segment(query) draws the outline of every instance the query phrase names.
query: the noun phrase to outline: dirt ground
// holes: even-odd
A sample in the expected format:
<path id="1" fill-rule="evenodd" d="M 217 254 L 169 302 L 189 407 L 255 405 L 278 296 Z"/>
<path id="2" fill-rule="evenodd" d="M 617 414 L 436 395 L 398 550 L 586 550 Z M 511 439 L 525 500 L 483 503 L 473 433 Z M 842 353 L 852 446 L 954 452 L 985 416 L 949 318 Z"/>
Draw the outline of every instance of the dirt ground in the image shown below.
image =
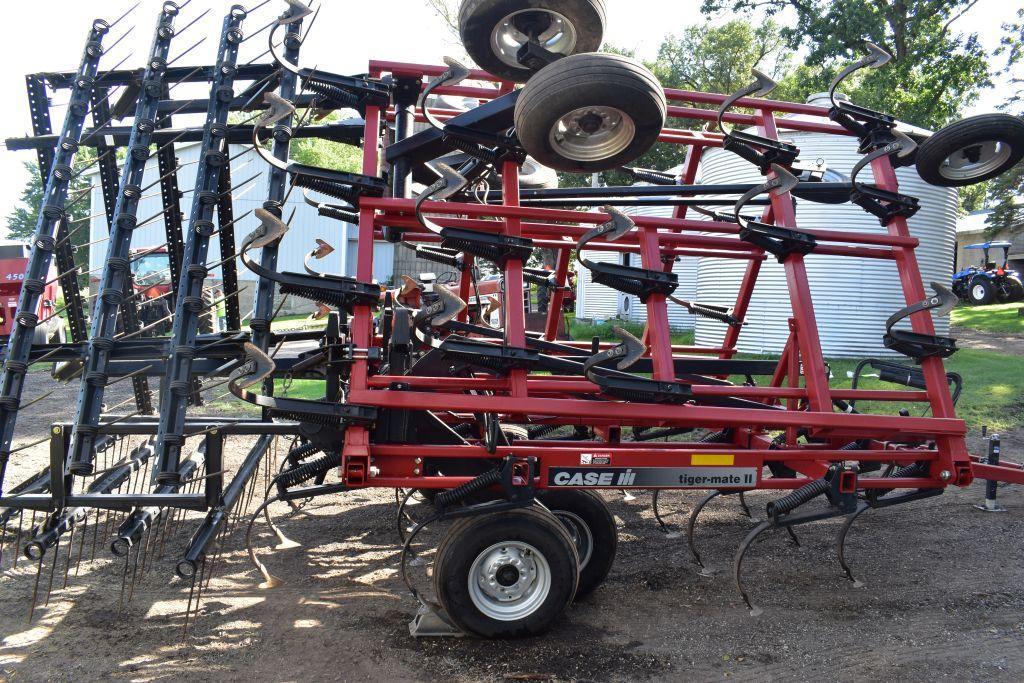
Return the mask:
<path id="1" fill-rule="evenodd" d="M 865 514 L 850 534 L 846 554 L 863 586 L 857 589 L 841 575 L 834 548 L 837 519 L 799 528 L 799 548 L 778 532 L 756 544 L 746 560 L 745 583 L 764 614 L 750 617 L 729 577 L 734 549 L 753 523 L 740 515 L 736 499 L 718 499 L 705 510 L 697 529 L 697 544 L 715 574 L 703 577 L 691 562 L 684 539 L 658 531 L 646 492 L 629 501 L 617 492 L 605 495 L 620 528 L 619 556 L 606 583 L 572 607 L 548 636 L 518 641 L 490 642 L 471 638 L 412 639 L 407 626 L 417 607 L 399 576 L 394 500 L 388 492 L 366 491 L 319 501 L 290 516 L 282 505 L 274 510 L 284 532 L 301 546 L 274 551 L 275 540 L 260 521 L 253 536 L 262 558 L 285 584 L 263 591 L 244 551 L 244 523 L 224 542 L 201 602 L 200 616 L 182 632 L 189 583 L 173 577 L 173 566 L 199 516 L 169 527 L 161 560 L 157 535 L 138 570 L 110 556 L 103 523 L 80 530 L 71 548 L 72 562 L 65 589 L 66 544 L 60 547 L 49 605 L 44 605 L 53 553 L 46 558 L 33 622 L 26 621 L 37 569 L 23 557 L 11 570 L 12 533 L 4 546 L 0 582 L 0 677 L 7 680 L 268 680 L 638 680 L 893 679 L 1022 680 L 1024 669 L 1024 489 L 1010 486 L 999 491 L 1005 513 L 985 514 L 971 507 L 983 498 L 983 483 L 929 500 Z M 73 394 L 42 400 L 19 424 L 23 444 L 43 437 L 51 422 L 71 415 Z M 18 481 L 47 458 L 45 443 L 15 455 L 8 482 Z M 674 528 L 700 493 L 668 495 L 664 507 Z M 1022 459 L 1024 434 L 1004 435 L 1004 458 Z M 758 491 L 748 497 L 756 516 L 771 495 Z M 413 569 L 417 585 L 429 588 L 426 566 Z M 228 460 L 237 462 L 246 448 L 241 442 L 229 448 Z M 110 404 L 129 397 L 122 383 Z M 118 612 L 122 584 L 126 585 L 125 607 Z M 34 377 L 26 397 L 44 382 Z M 973 452 L 983 452 L 983 444 L 974 437 Z M 100 539 L 92 560 L 93 533 Z"/>

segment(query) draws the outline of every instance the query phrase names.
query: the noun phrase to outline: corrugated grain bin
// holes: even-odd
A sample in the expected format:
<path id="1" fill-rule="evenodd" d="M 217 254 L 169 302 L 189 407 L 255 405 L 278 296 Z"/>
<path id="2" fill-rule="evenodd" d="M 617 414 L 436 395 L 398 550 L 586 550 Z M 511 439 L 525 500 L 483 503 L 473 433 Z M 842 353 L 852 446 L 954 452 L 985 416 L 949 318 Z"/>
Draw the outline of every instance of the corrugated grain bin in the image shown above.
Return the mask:
<path id="1" fill-rule="evenodd" d="M 585 318 L 602 320 L 617 317 L 640 323 L 646 321 L 646 306 L 636 296 L 628 295 L 590 281 L 590 273 L 584 268 L 579 268 L 582 272 L 578 277 L 578 287 L 577 316 Z M 678 276 L 679 286 L 674 296 L 686 300 L 693 300 L 696 295 L 696 282 L 698 261 L 697 257 L 682 257 L 674 264 L 673 271 Z M 694 317 L 685 309 L 670 302 L 668 308 L 669 324 L 674 329 L 694 330 Z M 672 217 L 675 206 L 640 206 L 636 207 L 621 207 L 626 214 L 633 216 L 658 217 Z M 585 251 L 585 256 L 594 261 L 624 263 L 622 253 L 603 251 Z M 629 265 L 640 266 L 638 254 L 629 254 Z M 690 212 L 691 217 L 698 215 Z"/>
<path id="2" fill-rule="evenodd" d="M 805 258 L 823 351 L 826 357 L 861 357 L 893 354 L 882 346 L 885 319 L 905 305 L 895 262 L 886 260 L 811 255 Z M 912 166 L 897 170 L 901 193 L 919 197 L 921 209 L 909 222 L 910 232 L 921 241 L 916 253 L 923 281 L 949 283 L 952 271 L 958 198 L 956 189 L 935 187 L 924 182 Z M 754 353 L 780 353 L 788 336 L 787 320 L 792 314 L 783 267 L 771 256 L 763 265 L 738 346 L 740 351 Z M 840 230 L 885 234 L 877 219 L 852 203 L 833 205 L 797 200 L 797 223 L 801 229 Z M 857 141 L 854 137 L 784 130 L 781 135 L 798 146 L 805 161 L 823 160 L 829 168 L 847 176 L 861 156 L 857 151 Z M 697 301 L 732 306 L 746 267 L 746 261 L 702 258 L 697 268 Z M 732 153 L 712 148 L 702 158 L 702 183 L 764 182 L 754 166 Z M 696 327 L 696 343 L 715 347 L 721 343 L 725 325 L 698 317 Z M 935 318 L 937 334 L 948 334 L 948 318 Z M 820 94 L 808 98 L 808 103 L 828 106 L 828 95 Z M 857 179 L 870 182 L 870 169 L 865 169 Z"/>

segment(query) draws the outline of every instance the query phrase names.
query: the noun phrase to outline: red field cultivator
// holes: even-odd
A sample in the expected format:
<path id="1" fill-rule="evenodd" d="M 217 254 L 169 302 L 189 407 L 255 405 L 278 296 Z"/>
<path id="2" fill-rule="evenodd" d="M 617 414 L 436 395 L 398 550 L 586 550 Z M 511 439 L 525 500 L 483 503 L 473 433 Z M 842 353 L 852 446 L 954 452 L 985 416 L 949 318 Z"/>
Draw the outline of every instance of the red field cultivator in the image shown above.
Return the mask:
<path id="1" fill-rule="evenodd" d="M 597 51 L 605 20 L 602 0 L 465 0 L 460 17 L 465 48 L 486 73 L 447 59 L 447 67 L 371 61 L 367 74 L 353 77 L 298 66 L 308 8 L 291 0 L 287 11 L 269 26 L 270 64 L 236 64 L 246 11 L 236 6 L 225 19 L 216 66 L 188 70 L 166 61 L 177 5 L 165 3 L 146 70 L 100 72 L 88 47 L 79 74 L 47 75 L 47 85 L 73 90 L 64 133 L 8 141 L 50 160 L 46 199 L 5 362 L 0 403 L 2 462 L 8 461 L 25 370 L 47 358 L 76 366 L 80 389 L 75 422 L 53 427 L 50 467 L 0 498 L 31 558 L 37 559 L 101 510 L 125 513 L 111 547 L 124 558 L 183 509 L 206 512 L 176 564 L 178 575 L 202 586 L 209 546 L 237 521 L 279 435 L 293 439 L 279 472 L 271 472 L 253 520 L 276 504 L 377 486 L 397 490 L 405 576 L 415 540 L 428 524 L 451 521 L 432 563 L 436 600 L 424 598 L 418 634 L 449 626 L 488 638 L 532 634 L 548 628 L 570 602 L 600 585 L 615 559 L 617 528 L 597 490 L 653 489 L 656 517 L 661 489 L 705 489 L 710 493 L 689 515 L 689 540 L 702 507 L 715 496 L 772 488 L 779 494 L 735 554 L 734 580 L 752 610 L 740 573 L 745 552 L 762 532 L 845 515 L 838 557 L 852 580 L 841 546 L 850 523 L 865 511 L 929 498 L 978 478 L 1024 484 L 1024 468 L 970 456 L 954 405 L 961 379 L 945 371 L 942 360 L 957 351 L 954 339 L 936 335 L 932 316 L 947 313 L 957 298 L 939 283 L 925 291 L 907 224 L 919 201 L 900 192 L 895 168 L 927 163 L 922 175 L 965 185 L 1001 173 L 1024 155 L 1024 124 L 1003 122 L 988 141 L 904 133 L 893 117 L 834 97 L 830 108 L 763 99 L 775 84 L 755 71 L 753 84 L 729 95 L 664 89 L 641 64 Z M 60 245 L 69 157 L 82 144 L 111 145 L 130 151 L 111 195 L 108 252 L 88 335 L 64 344 L 33 344 L 31 333 L 42 274 Z M 893 260 L 906 302 L 877 333 L 881 342 L 908 362 L 869 358 L 892 389 L 835 388 L 823 356 L 805 262 L 819 256 Z M 184 237 L 175 195 L 165 213 L 176 303 L 169 337 L 135 336 L 131 321 L 131 238 L 145 159 L 170 152 L 163 181 L 174 173 L 173 143 L 202 141 L 194 200 Z M 642 337 L 618 329 L 619 343 L 557 340 L 572 268 L 601 285 L 638 297 L 647 309 Z M 783 264 L 792 312 L 785 349 L 778 360 L 739 358 L 736 348 L 764 260 Z M 744 260 L 746 272 L 731 308 L 678 299 L 674 262 L 683 256 Z M 257 229 L 234 245 L 229 144 L 250 144 L 271 170 Z M 457 288 L 408 281 L 397 291 L 374 283 L 374 241 L 401 242 L 426 259 L 460 271 Z M 298 189 L 323 218 L 323 240 L 310 246 L 303 273 L 278 269 L 278 249 L 288 237 L 287 196 Z M 855 138 L 862 156 L 845 182 L 823 182 L 824 164 L 803 161 L 787 130 Z M 879 231 L 801 230 L 794 198 L 834 200 L 837 192 L 878 219 Z M 649 184 L 612 187 L 526 189 L 518 179 L 527 156 L 549 168 L 577 174 L 619 169 Z M 289 160 L 289 142 L 300 136 L 362 145 L 361 173 L 308 166 Z M 205 378 L 224 375 L 232 395 L 261 409 L 261 420 L 186 415 Z M 763 183 L 694 184 L 704 150 L 720 147 L 739 155 L 762 173 Z M 330 308 L 325 331 L 293 333 L 274 331 L 275 292 Z M 668 302 L 723 325 L 720 347 L 673 346 Z M 355 276 L 319 272 L 316 262 L 331 251 L 332 219 L 358 226 Z M 480 263 L 501 273 L 501 327 L 468 316 Z M 214 266 L 223 268 L 228 331 L 201 335 L 202 283 Z M 688 147 L 681 176 L 627 166 L 657 141 Z M 112 127 L 103 105 L 110 88 L 134 85 L 135 120 L 130 127 Z M 127 416 L 103 409 L 104 386 L 131 377 L 139 408 Z M 237 300 L 237 261 L 259 276 L 254 313 L 243 331 Z M 323 380 L 322 400 L 275 397 L 275 377 Z M 531 284 L 549 290 L 545 332 L 527 332 L 524 310 Z M 225 440 L 243 435 L 256 440 L 229 478 L 223 456 Z M 170 100 L 167 91 L 186 80 L 210 82 L 209 100 Z M 867 55 L 837 76 L 829 95 L 855 70 L 882 67 L 889 56 L 870 44 Z M 550 274 L 526 267 L 535 249 L 553 249 L 558 257 Z M 313 114 L 353 108 L 362 120 L 313 125 Z M 671 218 L 629 216 L 617 207 L 672 205 Z M 173 129 L 170 115 L 207 112 L 204 127 Z M 429 502 L 433 514 L 411 523 L 406 504 L 414 496 Z M 636 254 L 629 266 L 594 259 L 595 252 Z M 220 238 L 222 262 L 206 262 L 211 236 Z M 42 512 L 42 521 L 21 534 L 25 510 Z M 476 100 L 468 110 L 447 108 L 444 96 Z M 148 403 L 150 376 L 162 378 L 157 404 Z M 96 128 L 81 135 L 89 100 Z M 227 125 L 231 111 L 253 112 L 245 122 Z M 317 343 L 315 351 L 287 352 L 302 341 Z M 108 30 L 97 21 L 90 47 Z M 275 581 L 251 551 L 268 584 Z"/>

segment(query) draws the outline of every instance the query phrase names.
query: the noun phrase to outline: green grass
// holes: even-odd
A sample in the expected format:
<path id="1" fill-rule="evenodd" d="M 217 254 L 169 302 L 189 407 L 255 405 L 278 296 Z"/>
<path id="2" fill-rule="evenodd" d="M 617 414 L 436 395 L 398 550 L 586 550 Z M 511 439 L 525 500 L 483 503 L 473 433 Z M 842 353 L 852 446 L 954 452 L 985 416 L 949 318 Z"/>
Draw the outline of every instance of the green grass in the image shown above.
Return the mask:
<path id="1" fill-rule="evenodd" d="M 956 407 L 957 416 L 966 421 L 973 431 L 987 425 L 992 430 L 1001 431 L 1024 428 L 1024 357 L 1014 356 L 979 350 L 962 349 L 945 361 L 946 371 L 958 373 L 963 377 L 964 387 Z M 894 415 L 900 407 L 907 407 L 913 416 L 923 414 L 926 409 L 926 404 L 871 403 L 858 403 L 858 410 Z M 858 361 L 851 359 L 829 360 L 833 376 L 830 385 L 836 388 L 848 388 L 851 382 L 846 373 L 855 369 Z M 858 384 L 858 388 L 871 389 L 903 389 L 898 385 L 880 382 L 876 379 L 865 379 Z"/>
<path id="2" fill-rule="evenodd" d="M 1024 429 L 1024 357 L 979 350 L 962 349 L 945 361 L 946 371 L 959 373 L 964 378 L 964 388 L 957 405 L 957 415 L 968 423 L 969 428 L 976 430 L 984 425 L 993 430 Z M 616 339 L 611 327 L 618 325 L 638 336 L 643 333 L 643 325 L 621 321 L 611 321 L 598 325 L 569 321 L 570 334 L 577 340 L 588 340 L 595 335 L 612 342 Z M 850 379 L 846 374 L 853 371 L 858 363 L 857 359 L 833 359 L 828 362 L 833 375 L 830 384 L 833 388 L 850 388 Z M 915 415 L 921 415 L 928 407 L 924 404 L 863 402 L 857 405 L 861 411 L 895 415 L 901 407 L 906 407 Z M 900 386 L 868 378 L 860 381 L 857 388 L 872 389 L 904 389 Z M 693 345 L 693 333 L 680 331 L 672 334 L 673 344 Z M 772 358 L 768 356 L 737 355 L 744 358 Z"/>
<path id="3" fill-rule="evenodd" d="M 567 322 L 569 335 L 576 341 L 590 341 L 595 335 L 604 341 L 617 341 L 618 337 L 613 333 L 613 327 L 617 326 L 640 338 L 643 334 L 644 326 L 640 324 L 621 320 L 606 321 L 598 324 L 584 323 L 571 318 Z M 694 332 L 690 330 L 674 330 L 671 335 L 673 345 L 681 345 L 688 346 L 694 344 Z"/>
<path id="4" fill-rule="evenodd" d="M 326 324 L 326 319 L 316 320 L 311 320 L 307 314 L 294 314 L 285 316 L 278 315 L 273 321 L 271 326 L 273 331 L 296 330 L 318 329 L 323 328 Z"/>
<path id="5" fill-rule="evenodd" d="M 1018 313 L 1024 306 L 1021 302 L 980 306 L 959 306 L 952 311 L 951 318 L 952 325 L 988 332 L 1024 334 L 1024 317 Z"/>

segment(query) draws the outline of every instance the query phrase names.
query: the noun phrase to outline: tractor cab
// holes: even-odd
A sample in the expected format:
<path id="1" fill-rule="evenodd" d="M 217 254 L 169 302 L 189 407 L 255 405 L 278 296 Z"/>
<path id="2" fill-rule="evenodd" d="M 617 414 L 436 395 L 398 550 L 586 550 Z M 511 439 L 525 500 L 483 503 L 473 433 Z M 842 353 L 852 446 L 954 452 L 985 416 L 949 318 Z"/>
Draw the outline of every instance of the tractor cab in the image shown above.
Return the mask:
<path id="1" fill-rule="evenodd" d="M 954 274 L 951 288 L 963 301 L 976 305 L 985 305 L 993 303 L 1006 303 L 1024 300 L 1024 289 L 1019 272 L 1009 268 L 1008 253 L 1013 244 L 1008 241 L 991 241 L 967 246 L 964 248 L 982 251 L 982 258 L 979 266 L 970 266 Z M 992 251 L 1002 249 L 1002 258 L 999 263 L 990 259 Z"/>

